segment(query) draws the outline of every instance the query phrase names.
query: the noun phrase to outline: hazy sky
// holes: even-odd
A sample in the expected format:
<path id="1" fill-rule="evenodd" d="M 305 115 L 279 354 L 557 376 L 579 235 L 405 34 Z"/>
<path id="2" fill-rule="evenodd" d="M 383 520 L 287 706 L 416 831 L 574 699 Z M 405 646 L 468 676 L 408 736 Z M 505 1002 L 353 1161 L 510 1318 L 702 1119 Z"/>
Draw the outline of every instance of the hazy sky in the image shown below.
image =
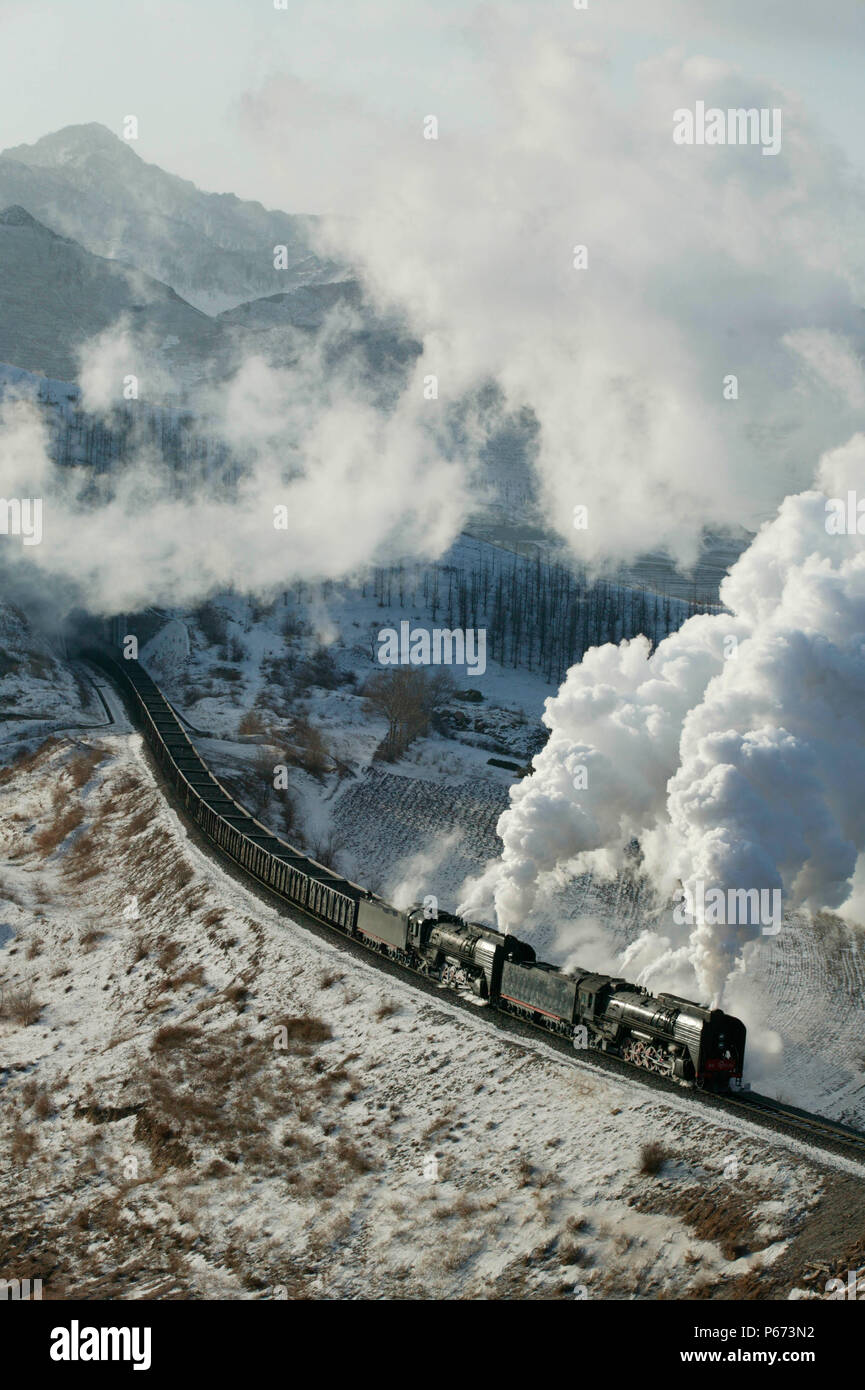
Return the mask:
<path id="1" fill-rule="evenodd" d="M 498 27 L 506 28 L 514 11 L 539 31 L 564 24 L 609 52 L 611 82 L 627 102 L 634 64 L 678 46 L 741 67 L 746 73 L 797 93 L 854 164 L 865 169 L 865 105 L 862 94 L 865 5 L 862 0 L 725 0 L 589 0 L 588 10 L 575 11 L 571 0 L 524 0 L 519 4 L 474 5 L 466 0 L 289 0 L 285 11 L 268 0 L 0 0 L 1 146 L 28 142 L 70 123 L 97 121 L 116 131 L 128 113 L 140 118 L 139 154 L 214 191 L 230 191 L 293 211 L 358 212 L 378 150 L 434 112 L 452 138 L 493 118 L 484 51 Z"/>

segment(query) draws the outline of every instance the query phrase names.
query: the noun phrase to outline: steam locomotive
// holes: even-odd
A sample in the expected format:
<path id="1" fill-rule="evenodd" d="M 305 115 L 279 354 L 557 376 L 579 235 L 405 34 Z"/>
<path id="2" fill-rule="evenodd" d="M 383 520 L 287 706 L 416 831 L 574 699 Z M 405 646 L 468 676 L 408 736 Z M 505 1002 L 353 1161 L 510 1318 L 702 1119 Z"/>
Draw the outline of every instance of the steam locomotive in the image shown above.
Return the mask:
<path id="1" fill-rule="evenodd" d="M 302 911 L 375 951 L 455 990 L 470 991 L 491 1006 L 572 1041 L 577 1048 L 597 1049 L 682 1084 L 722 1091 L 742 1076 L 746 1031 L 739 1019 L 670 994 L 654 995 L 624 980 L 578 968 L 565 971 L 537 959 L 533 947 L 515 937 L 437 909 L 433 899 L 401 912 L 374 894 L 309 858 L 275 835 L 232 798 L 203 763 L 175 713 L 147 672 L 134 659 L 120 660 L 100 647 L 84 654 L 112 675 L 129 694 L 144 735 L 190 818 L 209 839 L 253 877 Z"/>

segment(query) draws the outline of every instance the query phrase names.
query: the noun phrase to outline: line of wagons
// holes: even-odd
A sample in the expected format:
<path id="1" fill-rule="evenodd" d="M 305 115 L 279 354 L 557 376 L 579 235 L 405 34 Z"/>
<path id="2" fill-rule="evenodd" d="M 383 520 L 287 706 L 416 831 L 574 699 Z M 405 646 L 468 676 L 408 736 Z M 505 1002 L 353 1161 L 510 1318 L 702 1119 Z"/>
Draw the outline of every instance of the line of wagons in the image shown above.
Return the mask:
<path id="1" fill-rule="evenodd" d="M 301 853 L 252 817 L 224 788 L 203 763 L 172 707 L 144 668 L 134 659 L 119 660 L 100 648 L 84 653 L 132 693 L 143 733 L 190 819 L 224 852 L 253 877 L 308 914 L 394 960 L 455 989 L 470 990 L 489 1004 L 573 1040 L 575 1046 L 605 1050 L 639 1067 L 687 1084 L 723 1091 L 742 1076 L 746 1029 L 739 1019 L 670 994 L 653 995 L 620 979 L 577 968 L 565 972 L 536 958 L 533 947 L 515 937 L 436 909 L 432 899 L 405 912 Z"/>

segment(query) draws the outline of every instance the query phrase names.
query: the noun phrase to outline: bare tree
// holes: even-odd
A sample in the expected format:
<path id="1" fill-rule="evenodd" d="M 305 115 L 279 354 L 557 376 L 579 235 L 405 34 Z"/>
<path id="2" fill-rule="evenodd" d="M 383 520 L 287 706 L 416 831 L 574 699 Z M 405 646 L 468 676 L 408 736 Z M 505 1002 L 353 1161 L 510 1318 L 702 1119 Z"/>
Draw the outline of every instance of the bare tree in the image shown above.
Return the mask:
<path id="1" fill-rule="evenodd" d="M 378 672 L 371 676 L 364 688 L 367 711 L 385 717 L 388 722 L 388 730 L 383 746 L 383 756 L 390 760 L 398 759 L 414 738 L 426 732 L 429 726 L 430 715 L 439 695 L 440 683 L 430 679 L 424 671 L 410 667 L 396 667 Z"/>

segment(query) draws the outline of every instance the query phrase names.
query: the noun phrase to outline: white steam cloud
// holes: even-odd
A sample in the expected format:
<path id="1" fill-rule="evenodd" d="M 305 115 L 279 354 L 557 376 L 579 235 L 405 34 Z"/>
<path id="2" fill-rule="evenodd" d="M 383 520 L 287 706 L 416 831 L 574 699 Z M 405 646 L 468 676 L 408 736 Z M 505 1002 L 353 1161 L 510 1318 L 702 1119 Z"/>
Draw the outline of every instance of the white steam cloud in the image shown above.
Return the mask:
<path id="1" fill-rule="evenodd" d="M 425 371 L 438 374 L 442 401 L 452 401 L 490 376 L 498 381 L 512 410 L 530 406 L 540 423 L 538 469 L 546 520 L 590 566 L 667 546 L 681 563 L 693 560 L 703 526 L 759 525 L 787 494 L 808 486 L 814 459 L 855 432 L 862 400 L 862 188 L 811 122 L 797 95 L 681 49 L 631 67 L 628 99 L 623 98 L 617 28 L 599 5 L 576 17 L 568 6 L 537 6 L 519 16 L 511 10 L 475 13 L 470 23 L 477 87 L 486 106 L 483 127 L 466 131 L 443 100 L 428 107 L 438 120 L 437 140 L 402 131 L 371 173 L 369 204 L 356 224 L 339 224 L 334 242 L 338 255 L 361 266 L 378 303 L 401 306 L 425 347 Z M 672 141 L 674 110 L 706 106 L 782 109 L 784 137 L 779 155 L 766 159 L 758 146 L 682 147 Z M 261 139 L 280 131 L 278 85 L 271 81 Z M 588 529 L 574 530 L 574 507 L 588 506 Z M 573 267 L 578 246 L 586 247 L 587 268 Z"/>
<path id="2" fill-rule="evenodd" d="M 191 604 L 230 584 L 244 591 L 272 592 L 296 578 L 342 577 L 373 561 L 404 555 L 437 556 L 457 534 L 469 504 L 468 467 L 445 457 L 427 413 L 421 387 L 406 391 L 394 408 L 384 413 L 370 399 L 349 361 L 338 370 L 323 368 L 326 337 L 291 367 L 275 367 L 262 357 L 248 357 L 224 385 L 200 392 L 201 430 L 228 445 L 240 468 L 235 486 L 218 479 L 179 480 L 153 444 L 139 443 L 129 464 L 94 477 L 90 469 L 53 464 L 45 426 L 32 402 L 7 393 L 0 406 L 0 496 L 43 498 L 43 542 L 37 546 L 5 545 L 5 560 L 27 566 L 65 609 L 81 605 L 100 615 L 134 610 L 152 603 Z M 84 380 L 90 405 L 105 404 L 106 386 L 130 360 L 126 331 L 117 340 L 114 371 L 105 361 L 113 345 L 104 337 L 86 357 Z"/>
<path id="3" fill-rule="evenodd" d="M 646 637 L 593 649 L 569 673 L 557 696 L 547 701 L 544 721 L 552 732 L 529 777 L 511 789 L 511 804 L 497 826 L 505 848 L 463 904 L 464 911 L 495 909 L 501 927 L 514 930 L 530 915 L 542 889 L 561 873 L 612 876 L 624 868 L 629 842 L 639 840 L 647 873 L 668 903 L 680 883 L 694 894 L 699 880 L 708 888 L 782 890 L 785 908 L 861 913 L 865 870 L 865 535 L 828 532 L 827 498 L 843 501 L 865 480 L 865 435 L 859 435 L 822 458 L 815 490 L 788 497 L 730 572 L 720 591 L 728 612 L 693 617 L 652 651 Z M 704 994 L 717 1000 L 743 948 L 761 926 L 701 924 L 677 929 L 669 912 L 662 933 L 644 935 L 624 958 L 647 982 L 692 970 Z"/>

